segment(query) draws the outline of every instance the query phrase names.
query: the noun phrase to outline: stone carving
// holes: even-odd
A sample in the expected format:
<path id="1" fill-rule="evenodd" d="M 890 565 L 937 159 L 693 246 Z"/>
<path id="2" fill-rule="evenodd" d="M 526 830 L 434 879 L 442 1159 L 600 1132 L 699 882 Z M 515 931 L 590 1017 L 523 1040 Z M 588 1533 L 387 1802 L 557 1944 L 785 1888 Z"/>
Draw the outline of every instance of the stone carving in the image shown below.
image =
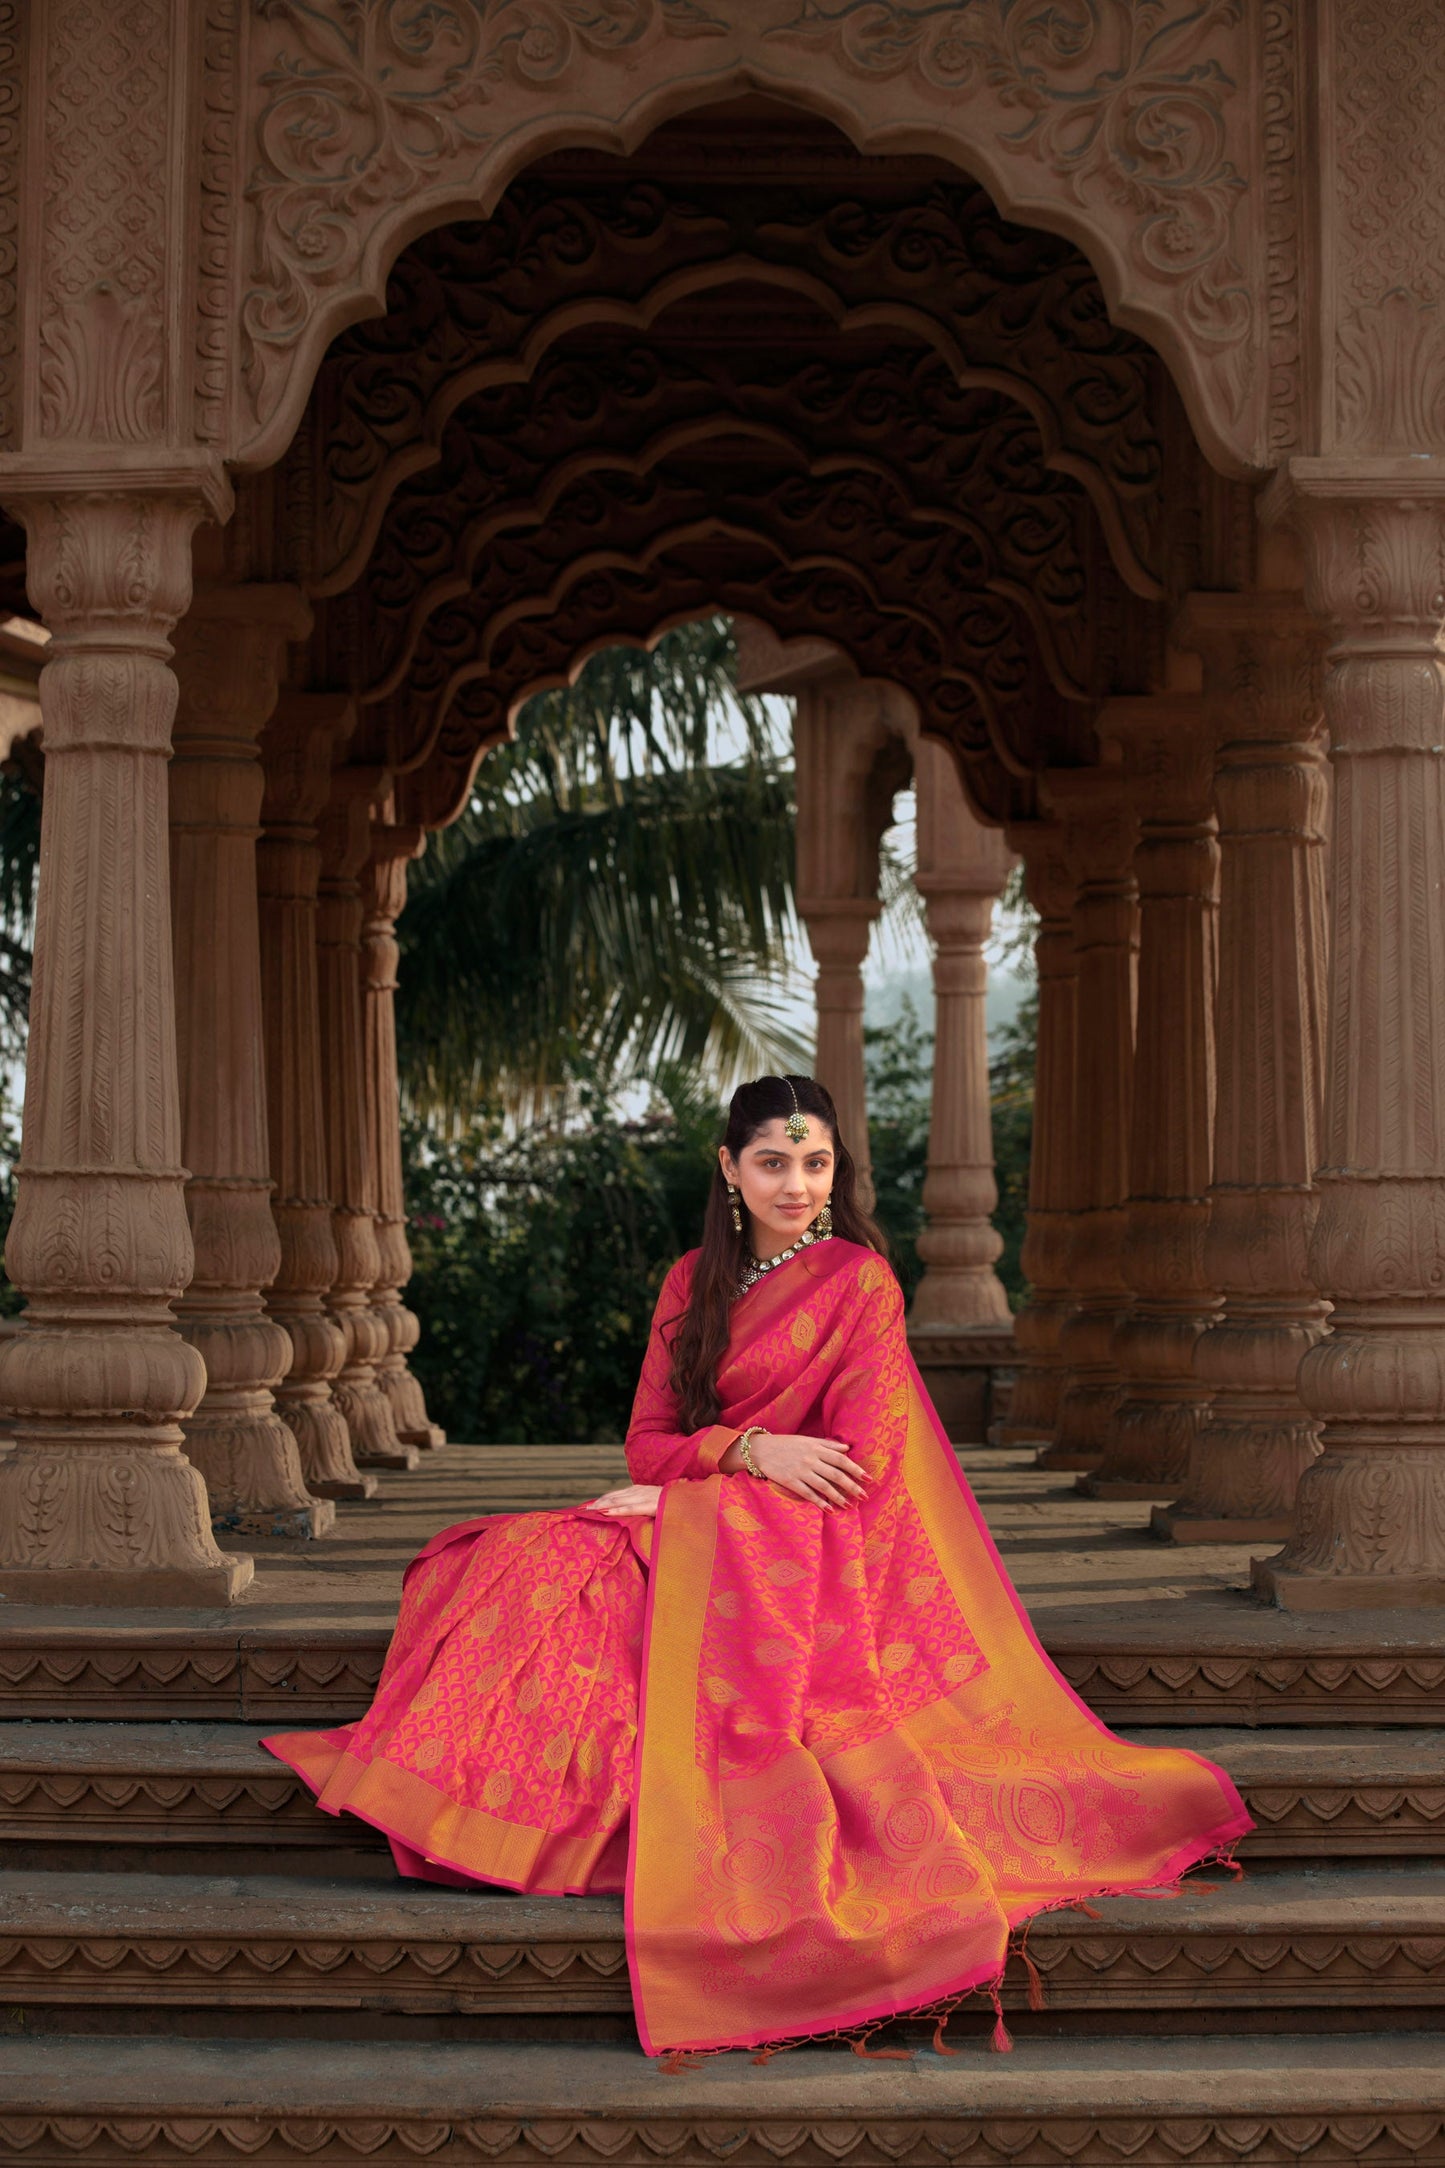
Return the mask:
<path id="1" fill-rule="evenodd" d="M 26 59 L 25 34 L 28 10 L 24 0 L 0 0 L 0 452 L 14 447 L 20 433 L 18 370 L 19 344 L 18 246 L 20 173 L 23 149 L 21 98 Z"/>
<path id="2" fill-rule="evenodd" d="M 840 55 L 849 69 L 872 75 L 918 74 L 932 88 L 968 99 L 987 87 L 1011 121 L 995 140 L 1009 156 L 1032 159 L 1081 206 L 1102 199 L 1128 208 L 1131 252 L 1146 277 L 1178 285 L 1189 335 L 1231 355 L 1233 365 L 1220 374 L 1234 416 L 1242 409 L 1250 378 L 1243 349 L 1253 316 L 1236 225 L 1246 181 L 1230 151 L 1237 0 L 1151 9 L 1146 28 L 1129 0 L 1107 0 L 1083 10 L 1019 12 L 1000 0 L 951 0 L 945 5 L 917 6 L 894 0 L 849 0 L 824 8 L 803 0 L 790 19 L 768 30 L 766 37 Z"/>
<path id="3" fill-rule="evenodd" d="M 380 0 L 355 10 L 271 0 L 250 42 L 249 281 L 242 326 L 251 419 L 247 458 L 273 457 L 290 436 L 321 348 L 379 287 L 381 273 L 405 229 L 492 208 L 525 139 L 536 157 L 576 139 L 578 115 L 591 142 L 623 144 L 644 105 L 682 104 L 688 83 L 759 82 L 824 103 L 862 145 L 881 130 L 909 133 L 982 175 L 1007 216 L 1037 208 L 1105 257 L 1127 305 L 1187 381 L 1200 425 L 1226 465 L 1246 464 L 1255 448 L 1266 387 L 1250 341 L 1255 309 L 1247 273 L 1258 211 L 1244 180 L 1246 115 L 1234 91 L 1247 55 L 1235 0 L 1151 10 L 1147 32 L 1124 0 L 1063 16 L 1020 13 L 993 0 L 922 10 L 873 3 L 819 9 L 784 0 L 742 8 L 692 0 L 613 0 L 583 9 L 555 0 L 463 6 L 407 18 L 405 35 Z"/>
<path id="4" fill-rule="evenodd" d="M 203 444 L 223 441 L 228 433 L 230 391 L 234 365 L 234 258 L 242 181 L 237 110 L 239 50 L 242 25 L 242 0 L 206 0 L 202 30 L 199 186 L 200 205 L 198 275 L 196 301 L 196 363 L 193 406 L 195 434 Z"/>
<path id="5" fill-rule="evenodd" d="M 1023 860 L 1025 892 L 1039 919 L 1034 951 L 1039 997 L 1027 1229 L 1020 1259 L 1028 1282 L 1028 1298 L 1013 1324 L 1021 1362 L 1003 1431 L 1004 1443 L 1047 1443 L 1054 1434 L 1062 1376 L 1058 1345 L 1062 1324 L 1074 1304 L 1069 1279 L 1076 1158 L 1073 1136 L 1078 964 L 1071 932 L 1076 885 L 1064 854 L 1062 827 L 1055 821 L 1029 821 L 1011 826 L 1006 839 Z"/>
<path id="6" fill-rule="evenodd" d="M 1445 783 L 1437 750 L 1445 738 L 1445 662 L 1439 640 L 1445 612 L 1445 495 L 1431 478 L 1389 461 L 1382 467 L 1296 462 L 1284 497 L 1306 542 L 1306 595 L 1333 630 L 1325 695 L 1334 778 L 1328 1030 L 1319 1211 L 1310 1240 L 1309 1278 L 1333 1306 L 1330 1334 L 1304 1353 L 1297 1386 L 1308 1411 L 1322 1423 L 1322 1454 L 1300 1478 L 1295 1532 L 1283 1553 L 1254 1567 L 1257 1587 L 1285 1607 L 1336 1608 L 1445 1602 L 1445 1041 L 1445 956 L 1437 937 L 1435 898 L 1445 877 Z"/>
<path id="7" fill-rule="evenodd" d="M 1291 1532 L 1297 1483 L 1318 1452 L 1318 1428 L 1299 1399 L 1296 1382 L 1301 1357 L 1320 1339 L 1327 1310 L 1308 1278 L 1307 1248 L 1316 1208 L 1325 971 L 1324 868 L 1328 781 L 1322 739 L 1320 629 L 1295 595 L 1191 596 L 1176 635 L 1201 653 L 1219 747 L 1215 780 L 1222 862 L 1215 1161 L 1204 1277 L 1223 1294 L 1224 1313 L 1195 1347 L 1195 1374 L 1214 1397 L 1192 1458 L 1183 1500 L 1152 1515 L 1155 1532 L 1185 1542 L 1283 1540 Z"/>
<path id="8" fill-rule="evenodd" d="M 1053 1439 L 1039 1454 L 1039 1466 L 1087 1473 L 1103 1458 L 1124 1383 L 1112 1350 L 1115 1328 L 1128 1303 L 1123 1257 L 1134 1050 L 1135 981 L 1138 945 L 1138 891 L 1132 865 L 1137 823 L 1129 792 L 1118 767 L 1050 771 L 1044 780 L 1045 805 L 1062 821 L 1066 857 L 1075 889 L 1072 923 L 1077 979 L 1073 1132 L 1078 1158 L 1067 1282 L 1076 1299 L 1060 1327 L 1058 1347 L 1063 1374 Z"/>
<path id="9" fill-rule="evenodd" d="M 1366 452 L 1408 453 L 1445 448 L 1445 150 L 1436 121 L 1440 71 L 1439 29 L 1424 12 L 1367 7 L 1344 9 L 1332 24 L 1330 196 L 1326 232 L 1334 261 L 1333 444 Z"/>
<path id="10" fill-rule="evenodd" d="M 257 740 L 274 702 L 285 644 L 309 630 L 310 615 L 296 589 L 253 584 L 201 589 L 175 635 L 180 693 L 170 785 L 171 875 L 186 1202 L 195 1246 L 195 1269 L 177 1310 L 181 1329 L 206 1364 L 207 1390 L 184 1426 L 189 1457 L 206 1479 L 215 1527 L 260 1535 L 311 1537 L 331 1528 L 335 1508 L 308 1497 L 295 1438 L 277 1413 L 272 1392 L 292 1364 L 292 1344 L 285 1330 L 265 1314 L 261 1291 L 276 1277 L 282 1254 L 270 1203 L 272 1186 L 266 1122 L 255 845 L 263 791 Z"/>
<path id="11" fill-rule="evenodd" d="M 316 934 L 317 897 L 321 860 L 316 827 L 329 795 L 333 757 L 354 726 L 354 710 L 343 698 L 284 692 L 262 740 L 266 785 L 262 808 L 264 828 L 257 859 L 267 1102 L 279 1260 L 266 1300 L 267 1312 L 288 1335 L 292 1351 L 289 1368 L 275 1386 L 277 1405 L 298 1443 L 306 1486 L 316 1497 L 340 1499 L 374 1496 L 378 1480 L 355 1465 L 346 1421 L 331 1388 L 346 1360 L 346 1334 L 325 1307 L 338 1270 L 326 1154 Z"/>
<path id="12" fill-rule="evenodd" d="M 289 464 L 323 478 L 308 583 L 319 594 L 345 586 L 360 573 L 392 493 L 417 471 L 445 458 L 449 422 L 465 401 L 493 395 L 548 365 L 550 349 L 586 317 L 645 339 L 658 315 L 677 302 L 681 283 L 725 314 L 727 286 L 767 279 L 800 374 L 820 359 L 817 331 L 799 343 L 794 320 L 798 304 L 874 336 L 883 320 L 903 344 L 932 356 L 951 430 L 973 430 L 972 393 L 1004 395 L 1037 431 L 1039 459 L 1083 488 L 1097 510 L 1121 577 L 1145 598 L 1159 595 L 1163 407 L 1169 398 L 1157 361 L 1106 318 L 1091 268 L 1066 244 L 1037 232 L 1013 238 L 984 192 L 970 185 L 894 188 L 883 203 L 862 192 L 856 155 L 812 174 L 805 193 L 718 183 L 665 137 L 652 149 L 646 183 L 628 190 L 530 176 L 510 189 L 490 221 L 425 236 L 394 267 L 388 315 L 342 334 L 320 370 L 309 437 L 298 442 Z M 878 449 L 877 402 L 855 401 L 858 441 Z M 821 390 L 804 381 L 785 413 L 795 423 Z M 471 298 L 484 287 L 493 305 L 480 315 Z"/>
<path id="13" fill-rule="evenodd" d="M 59 0 L 47 10 L 43 121 L 44 215 L 38 286 L 40 312 L 39 413 L 42 434 L 49 438 L 136 445 L 160 437 L 164 419 L 163 355 L 166 316 L 167 136 L 171 87 L 169 10 L 157 0 L 139 0 L 105 17 L 103 49 L 96 46 L 102 29 L 88 0 Z"/>
<path id="14" fill-rule="evenodd" d="M 7 1252 L 8 1272 L 29 1299 L 23 1330 L 0 1348 L 0 1399 L 15 1412 L 13 1449 L 0 1462 L 0 1592 L 14 1601 L 224 1603 L 251 1578 L 250 1559 L 223 1558 L 212 1539 L 204 1482 L 181 1453 L 181 1424 L 205 1386 L 201 1360 L 175 1331 L 170 1306 L 191 1279 L 193 1252 L 183 1199 L 169 908 L 165 770 L 176 698 L 166 635 L 190 601 L 190 534 L 205 513 L 225 512 L 225 492 L 207 470 L 181 470 L 166 484 L 106 493 L 35 474 L 6 488 L 28 531 L 30 589 L 54 634 L 41 684 L 47 771 L 25 1112 L 25 1154 Z"/>
<path id="15" fill-rule="evenodd" d="M 1183 1482 L 1208 1397 L 1192 1369 L 1195 1345 L 1218 1307 L 1205 1268 L 1214 1096 L 1214 1025 L 1219 857 L 1211 798 L 1213 763 L 1209 722 L 1197 695 L 1165 695 L 1107 703 L 1097 726 L 1102 741 L 1119 747 L 1140 830 L 1134 858 L 1140 917 L 1137 1017 L 1124 1268 L 1133 1299 L 1115 1329 L 1112 1353 L 1126 1381 L 1099 1466 L 1079 1477 L 1079 1491 L 1108 1500 L 1166 1496 Z"/>
<path id="16" fill-rule="evenodd" d="M 112 1626 L 103 1640 L 60 1641 L 53 1631 L 18 1637 L 12 1627 L 0 1652 L 0 1711 L 16 1716 L 154 1720 L 161 1705 L 168 1716 L 271 1724 L 347 1722 L 363 1715 L 375 1695 L 388 1636 L 361 1637 L 347 1627 L 331 1638 L 325 1629 L 308 1631 L 305 1644 L 257 1642 L 240 1648 L 234 1622 L 179 1643 Z"/>
<path id="17" fill-rule="evenodd" d="M 406 900 L 406 866 L 424 848 L 424 833 L 417 827 L 399 828 L 382 821 L 372 823 L 372 852 L 362 876 L 364 907 L 362 930 L 365 1092 L 372 1189 L 376 1202 L 376 1233 L 380 1267 L 372 1293 L 372 1311 L 387 1339 L 376 1363 L 376 1382 L 390 1406 L 396 1431 L 403 1444 L 434 1451 L 446 1443 L 445 1434 L 428 1416 L 421 1385 L 406 1361 L 420 1339 L 420 1321 L 402 1302 L 402 1291 L 412 1275 L 412 1257 L 407 1243 L 394 1007 L 399 956 L 394 924 Z"/>
<path id="18" fill-rule="evenodd" d="M 1262 89 L 1264 131 L 1262 176 L 1270 378 L 1268 449 L 1273 458 L 1282 458 L 1298 447 L 1303 426 L 1301 378 L 1302 335 L 1299 281 L 1301 202 L 1299 135 L 1301 52 L 1297 0 L 1266 0 L 1262 10 Z"/>

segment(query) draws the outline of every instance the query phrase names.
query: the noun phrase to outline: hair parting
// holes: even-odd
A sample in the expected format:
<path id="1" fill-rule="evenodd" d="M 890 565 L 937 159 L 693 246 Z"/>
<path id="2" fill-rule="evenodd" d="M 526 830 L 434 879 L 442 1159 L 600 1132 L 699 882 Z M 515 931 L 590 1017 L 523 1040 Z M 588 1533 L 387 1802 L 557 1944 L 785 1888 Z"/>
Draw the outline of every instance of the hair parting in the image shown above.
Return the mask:
<path id="1" fill-rule="evenodd" d="M 690 1432 L 709 1426 L 718 1415 L 717 1371 L 729 1340 L 731 1308 L 750 1254 L 745 1216 L 743 1231 L 734 1229 L 722 1167 L 715 1163 L 705 1211 L 702 1238 L 686 1310 L 663 1324 L 671 1355 L 671 1380 L 685 1426 Z M 732 1098 L 722 1143 L 735 1161 L 753 1138 L 772 1121 L 800 1114 L 818 1119 L 830 1132 L 835 1155 L 831 1200 L 834 1235 L 887 1255 L 885 1236 L 856 1200 L 856 1166 L 840 1134 L 832 1095 L 812 1078 L 768 1076 L 740 1086 Z"/>

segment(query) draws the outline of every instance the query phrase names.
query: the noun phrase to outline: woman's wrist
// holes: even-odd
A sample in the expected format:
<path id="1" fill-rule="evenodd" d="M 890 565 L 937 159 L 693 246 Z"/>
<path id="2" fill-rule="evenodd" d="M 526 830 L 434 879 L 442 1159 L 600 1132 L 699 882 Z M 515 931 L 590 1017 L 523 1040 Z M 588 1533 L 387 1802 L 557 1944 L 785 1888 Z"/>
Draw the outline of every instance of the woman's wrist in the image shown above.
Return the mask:
<path id="1" fill-rule="evenodd" d="M 735 1442 L 741 1464 L 748 1474 L 756 1480 L 766 1480 L 756 1462 L 753 1449 L 754 1441 L 767 1435 L 763 1425 L 754 1425 L 743 1431 Z"/>

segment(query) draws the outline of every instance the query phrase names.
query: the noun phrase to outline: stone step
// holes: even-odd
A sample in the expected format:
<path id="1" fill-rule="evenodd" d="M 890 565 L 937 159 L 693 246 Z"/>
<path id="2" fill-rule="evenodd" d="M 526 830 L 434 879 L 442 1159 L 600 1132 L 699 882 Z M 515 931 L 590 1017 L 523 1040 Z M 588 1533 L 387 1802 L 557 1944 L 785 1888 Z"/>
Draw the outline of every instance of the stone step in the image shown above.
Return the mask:
<path id="1" fill-rule="evenodd" d="M 1073 1690 L 1112 1725 L 1437 1725 L 1445 1702 L 1445 1635 L 1427 1613 L 1290 1614 L 1233 1605 L 1221 1607 L 1118 1606 L 1117 1612 L 1040 1610 L 1034 1618 L 1041 1640 Z M 37 1607 L 7 1606 L 0 1618 L 0 1719 L 51 1718 L 146 1720 L 164 1716 L 303 1728 L 351 1722 L 372 1700 L 390 1635 L 392 1615 L 350 1624 L 341 1591 L 334 1603 L 273 1621 L 262 1604 L 238 1605 L 234 1613 L 46 1613 Z"/>
<path id="2" fill-rule="evenodd" d="M 968 2041 L 949 2058 L 924 2050 L 904 2064 L 813 2048 L 756 2065 L 745 2055 L 714 2058 L 670 2074 L 628 2046 L 332 2042 L 319 2056 L 313 2043 L 72 2039 L 0 2040 L 0 2155 L 24 2168 L 186 2161 L 195 2168 L 325 2161 L 332 2168 L 414 2168 L 418 2161 L 476 2164 L 606 2163 L 633 2168 L 663 2160 L 753 2168 L 849 2163 L 849 2168 L 1022 2168 L 1105 2162 L 1133 2168 L 1266 2168 L 1278 2163 L 1355 2163 L 1360 2168 L 1438 2168 L 1445 2159 L 1445 2062 L 1436 2039 L 1387 2034 L 1324 2040 L 1309 2037 L 1034 2040 L 1003 2056 Z"/>
<path id="3" fill-rule="evenodd" d="M 323 1866 L 328 1874 L 392 1875 L 390 1851 L 381 1835 L 353 1818 L 322 1815 L 297 1777 L 260 1747 L 261 1728 L 213 1723 L 31 1723 L 0 1723 L 0 1856 L 10 1868 L 98 1867 L 227 1872 Z M 1182 1729 L 1136 1731 L 1146 1742 L 1191 1748 L 1219 1762 L 1234 1778 L 1259 1826 L 1241 1848 L 1245 1859 L 1309 1860 L 1352 1856 L 1445 1858 L 1445 1731 Z"/>
<path id="4" fill-rule="evenodd" d="M 221 1877 L 0 1873 L 0 1997 L 7 2031 L 63 2009 L 66 2030 L 118 2030 L 116 2011 L 142 2012 L 157 2031 L 175 2030 L 177 2013 L 258 2013 L 278 2033 L 319 2012 L 389 2012 L 421 2017 L 536 2016 L 631 2009 L 620 1898 L 539 1898 L 292 1876 Z M 1159 1899 L 1128 1896 L 1038 1918 L 1028 1949 L 1046 1984 L 1045 2028 L 1096 2023 L 1155 2028 L 1177 2012 L 1197 2031 L 1212 2012 L 1238 2027 L 1310 2020 L 1348 2027 L 1445 2023 L 1445 1868 L 1356 1866 L 1346 1870 L 1272 1873 Z M 1026 2009 L 1024 1968 L 1010 1964 L 1005 2005 Z"/>

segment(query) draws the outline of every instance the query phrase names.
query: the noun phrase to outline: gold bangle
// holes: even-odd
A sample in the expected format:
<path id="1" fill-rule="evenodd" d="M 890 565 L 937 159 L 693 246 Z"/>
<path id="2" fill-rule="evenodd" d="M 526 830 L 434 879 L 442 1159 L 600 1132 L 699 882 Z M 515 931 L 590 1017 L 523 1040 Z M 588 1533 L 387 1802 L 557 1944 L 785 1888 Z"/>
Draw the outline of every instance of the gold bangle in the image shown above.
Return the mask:
<path id="1" fill-rule="evenodd" d="M 763 1426 L 755 1425 L 744 1431 L 737 1440 L 739 1455 L 746 1471 L 756 1480 L 765 1480 L 755 1462 L 752 1451 L 752 1439 L 766 1434 Z"/>

